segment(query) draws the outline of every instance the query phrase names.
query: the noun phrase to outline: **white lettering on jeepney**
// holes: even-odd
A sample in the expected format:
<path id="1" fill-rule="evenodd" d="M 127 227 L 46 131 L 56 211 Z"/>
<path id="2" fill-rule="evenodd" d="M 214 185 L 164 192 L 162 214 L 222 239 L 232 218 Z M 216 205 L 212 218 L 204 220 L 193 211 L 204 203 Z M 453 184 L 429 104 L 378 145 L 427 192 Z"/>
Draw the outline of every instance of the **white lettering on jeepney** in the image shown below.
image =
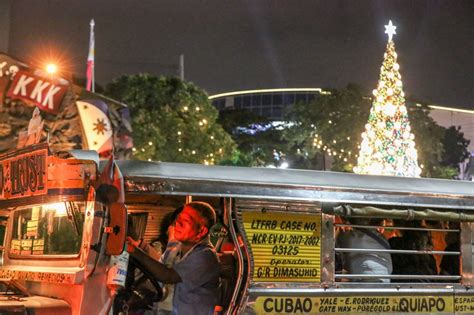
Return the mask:
<path id="1" fill-rule="evenodd" d="M 13 94 L 18 95 L 20 94 L 22 96 L 26 96 L 26 91 L 27 85 L 31 83 L 34 79 L 34 78 L 28 76 L 23 74 L 24 75 L 21 75 L 13 91 Z"/>
<path id="2" fill-rule="evenodd" d="M 42 80 L 38 80 L 38 81 L 35 86 L 31 93 L 30 98 L 32 99 L 36 99 L 37 102 L 41 102 L 43 94 L 42 96 L 42 94 L 44 89 L 48 87 L 51 84 L 48 82 L 43 82 Z"/>
<path id="3" fill-rule="evenodd" d="M 0 77 L 3 77 L 4 76 L 4 72 L 3 68 L 8 64 L 6 62 L 2 62 L 1 64 L 0 62 Z"/>
<path id="4" fill-rule="evenodd" d="M 42 103 L 43 106 L 46 106 L 46 103 L 48 108 L 52 109 L 54 108 L 53 99 L 54 95 L 61 90 L 61 88 L 56 86 L 52 85 L 48 91 Z"/>

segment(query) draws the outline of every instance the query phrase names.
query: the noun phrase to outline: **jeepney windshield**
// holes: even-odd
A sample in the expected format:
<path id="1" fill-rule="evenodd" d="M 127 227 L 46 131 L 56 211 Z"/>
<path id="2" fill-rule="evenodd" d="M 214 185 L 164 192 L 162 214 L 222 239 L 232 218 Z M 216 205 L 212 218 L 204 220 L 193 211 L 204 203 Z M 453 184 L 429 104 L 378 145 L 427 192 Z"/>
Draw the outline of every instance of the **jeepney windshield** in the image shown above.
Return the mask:
<path id="1" fill-rule="evenodd" d="M 10 254 L 19 255 L 37 256 L 52 255 L 71 255 L 78 254 L 81 246 L 82 236 L 82 227 L 84 220 L 84 202 L 62 202 L 40 205 L 16 210 L 13 214 L 13 225 L 12 236 L 10 246 Z"/>

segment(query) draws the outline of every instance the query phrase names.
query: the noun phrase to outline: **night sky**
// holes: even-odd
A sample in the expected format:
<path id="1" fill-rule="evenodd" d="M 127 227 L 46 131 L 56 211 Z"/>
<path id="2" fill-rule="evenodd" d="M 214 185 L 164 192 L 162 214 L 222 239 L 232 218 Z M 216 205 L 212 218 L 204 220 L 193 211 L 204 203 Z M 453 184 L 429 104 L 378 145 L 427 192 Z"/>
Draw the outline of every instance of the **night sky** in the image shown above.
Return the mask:
<path id="1" fill-rule="evenodd" d="M 439 105 L 474 109 L 474 1 L 445 0 L 366 1 L 362 0 L 338 1 L 275 0 L 271 1 L 255 0 L 242 1 L 210 0 L 181 1 L 177 0 L 13 0 L 11 10 L 10 53 L 17 58 L 39 64 L 48 56 L 60 57 L 64 68 L 78 76 L 85 76 L 89 36 L 89 20 L 94 17 L 96 25 L 96 83 L 105 85 L 119 75 L 147 72 L 159 75 L 177 75 L 180 53 L 185 55 L 185 78 L 208 91 L 209 94 L 247 89 L 286 87 L 343 87 L 350 83 L 358 83 L 369 93 L 376 87 L 387 39 L 384 26 L 391 19 L 397 27 L 394 39 L 405 93 L 420 100 Z"/>

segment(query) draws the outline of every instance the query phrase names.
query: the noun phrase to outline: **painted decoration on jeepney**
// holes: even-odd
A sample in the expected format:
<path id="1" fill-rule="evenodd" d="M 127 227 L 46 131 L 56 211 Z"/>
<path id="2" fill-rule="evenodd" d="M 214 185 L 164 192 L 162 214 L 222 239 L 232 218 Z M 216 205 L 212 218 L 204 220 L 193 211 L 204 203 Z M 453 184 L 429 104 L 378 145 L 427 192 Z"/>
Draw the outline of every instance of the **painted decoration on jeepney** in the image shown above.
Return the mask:
<path id="1" fill-rule="evenodd" d="M 59 113 L 62 102 L 69 87 L 69 81 L 62 79 L 52 79 L 33 74 L 28 71 L 19 70 L 16 74 L 7 92 L 7 97 L 14 99 L 20 99 L 27 103 L 33 104 L 43 111 L 55 114 Z"/>
<path id="2" fill-rule="evenodd" d="M 321 236 L 321 214 L 314 215 L 285 213 L 242 212 L 247 239 L 253 255 L 253 280 L 257 282 L 264 282 L 268 281 L 277 282 L 320 282 L 321 260 L 320 262 L 321 248 L 320 242 Z"/>
<path id="3" fill-rule="evenodd" d="M 79 281 L 82 281 L 82 275 L 76 272 L 74 273 L 49 272 L 30 270 L 19 270 L 3 268 L 4 269 L 0 269 L 0 281 L 8 281 L 12 279 L 17 280 L 22 280 L 38 282 L 60 283 L 63 284 L 72 284 L 79 283 Z"/>
<path id="4" fill-rule="evenodd" d="M 337 314 L 377 314 L 392 313 L 453 314 L 455 307 L 454 296 L 395 296 L 348 296 L 340 297 L 292 297 L 262 296 L 257 298 L 254 306 L 256 314 Z"/>
<path id="5" fill-rule="evenodd" d="M 39 149 L 39 150 L 28 152 L 11 157 L 11 156 L 0 161 L 0 199 L 10 199 L 47 194 L 47 159 L 48 153 L 47 149 Z"/>

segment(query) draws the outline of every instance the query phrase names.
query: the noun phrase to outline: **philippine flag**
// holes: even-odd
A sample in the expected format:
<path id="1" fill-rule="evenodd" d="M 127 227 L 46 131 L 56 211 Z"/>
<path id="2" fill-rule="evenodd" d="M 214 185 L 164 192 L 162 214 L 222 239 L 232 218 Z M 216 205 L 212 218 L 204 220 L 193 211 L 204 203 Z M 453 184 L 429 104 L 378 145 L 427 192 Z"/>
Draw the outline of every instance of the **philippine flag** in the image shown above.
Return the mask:
<path id="1" fill-rule="evenodd" d="M 121 203 L 125 203 L 124 181 L 123 176 L 120 170 L 115 162 L 113 155 L 110 155 L 96 183 L 96 188 L 98 193 L 101 194 L 103 199 L 108 203 L 116 202 Z"/>
<path id="2" fill-rule="evenodd" d="M 76 102 L 79 114 L 81 119 L 83 130 L 87 144 L 87 149 L 91 150 L 95 150 L 102 156 L 106 156 L 111 153 L 113 146 L 113 132 L 111 123 L 108 117 L 108 107 L 106 103 L 100 100 L 89 100 L 85 101 L 78 101 Z"/>

